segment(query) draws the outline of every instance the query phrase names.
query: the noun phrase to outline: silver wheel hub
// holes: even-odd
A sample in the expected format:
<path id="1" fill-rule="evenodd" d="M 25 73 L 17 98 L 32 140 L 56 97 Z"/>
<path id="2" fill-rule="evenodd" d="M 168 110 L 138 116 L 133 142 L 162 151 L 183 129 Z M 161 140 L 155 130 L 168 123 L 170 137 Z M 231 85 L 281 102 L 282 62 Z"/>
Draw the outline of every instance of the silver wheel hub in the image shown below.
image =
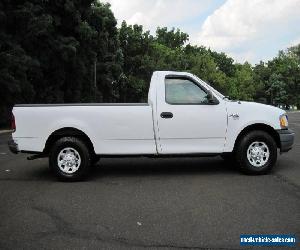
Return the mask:
<path id="1" fill-rule="evenodd" d="M 247 150 L 247 158 L 251 165 L 252 165 L 255 167 L 262 167 L 268 161 L 270 156 L 270 152 L 268 146 L 263 142 L 256 141 L 252 143 L 251 143 Z"/>
<path id="2" fill-rule="evenodd" d="M 68 147 L 67 148 L 63 148 L 58 155 L 57 160 L 58 166 L 62 172 L 69 174 L 71 174 L 75 172 L 79 169 L 81 163 L 81 159 L 80 155 L 77 150 L 73 149 L 75 148 Z"/>

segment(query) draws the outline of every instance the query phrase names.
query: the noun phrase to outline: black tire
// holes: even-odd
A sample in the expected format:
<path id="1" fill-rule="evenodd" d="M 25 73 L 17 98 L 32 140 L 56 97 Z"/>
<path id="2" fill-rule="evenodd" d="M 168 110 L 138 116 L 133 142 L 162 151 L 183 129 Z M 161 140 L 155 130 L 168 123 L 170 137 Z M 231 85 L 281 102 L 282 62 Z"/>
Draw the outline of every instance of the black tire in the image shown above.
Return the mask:
<path id="1" fill-rule="evenodd" d="M 271 135 L 264 131 L 252 131 L 243 136 L 238 143 L 235 149 L 235 158 L 237 166 L 242 172 L 247 174 L 258 175 L 265 174 L 271 171 L 275 164 L 277 159 L 277 146 L 275 141 Z M 269 150 L 269 157 L 267 161 L 261 166 L 257 167 L 251 164 L 247 157 L 247 151 L 250 145 L 255 142 L 262 142 L 266 144 Z"/>
<path id="2" fill-rule="evenodd" d="M 77 181 L 81 180 L 85 178 L 89 172 L 91 163 L 91 155 L 88 148 L 84 142 L 78 138 L 74 137 L 63 137 L 56 141 L 51 148 L 49 156 L 49 164 L 50 168 L 60 180 L 65 181 Z M 63 149 L 70 148 L 74 150 L 79 154 L 81 162 L 77 167 L 78 168 L 75 172 L 71 173 L 67 173 L 61 170 L 58 163 L 58 156 Z"/>

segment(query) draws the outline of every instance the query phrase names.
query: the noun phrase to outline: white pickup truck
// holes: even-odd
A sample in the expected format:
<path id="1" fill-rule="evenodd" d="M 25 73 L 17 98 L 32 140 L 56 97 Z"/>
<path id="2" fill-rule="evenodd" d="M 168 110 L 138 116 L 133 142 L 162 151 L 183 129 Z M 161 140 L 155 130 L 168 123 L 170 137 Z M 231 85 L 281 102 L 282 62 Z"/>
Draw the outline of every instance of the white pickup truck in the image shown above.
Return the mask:
<path id="1" fill-rule="evenodd" d="M 9 146 L 13 153 L 21 152 L 35 154 L 28 159 L 49 156 L 49 166 L 60 179 L 67 180 L 79 180 L 86 176 L 91 165 L 101 157 L 118 156 L 157 156 L 220 155 L 226 160 L 231 160 L 244 172 L 252 174 L 265 174 L 276 164 L 278 150 L 285 152 L 291 149 L 294 139 L 294 132 L 288 129 L 288 119 L 285 111 L 275 107 L 251 102 L 237 101 L 230 100 L 193 74 L 182 72 L 160 71 L 153 73 L 148 96 L 148 103 L 129 104 L 125 103 L 109 104 L 100 103 L 90 104 L 52 104 L 14 105 L 12 127 L 14 131 Z"/>

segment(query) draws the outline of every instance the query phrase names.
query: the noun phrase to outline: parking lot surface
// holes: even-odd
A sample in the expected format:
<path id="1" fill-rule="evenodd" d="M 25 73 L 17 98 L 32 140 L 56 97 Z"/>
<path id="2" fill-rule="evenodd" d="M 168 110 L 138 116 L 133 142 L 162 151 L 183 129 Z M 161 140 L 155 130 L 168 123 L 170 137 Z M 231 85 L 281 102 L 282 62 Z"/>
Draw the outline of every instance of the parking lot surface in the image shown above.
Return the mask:
<path id="1" fill-rule="evenodd" d="M 93 168 L 91 176 L 87 181 L 71 183 L 58 182 L 49 171 L 47 159 L 40 159 L 32 161 L 26 161 L 27 155 L 21 154 L 15 155 L 9 152 L 7 146 L 8 133 L 0 134 L 0 249 L 177 249 L 247 249 L 239 245 L 240 234 L 295 234 L 299 241 L 300 232 L 300 113 L 289 113 L 290 127 L 297 133 L 294 148 L 289 152 L 280 156 L 276 166 L 271 174 L 262 176 L 247 176 L 241 174 L 218 157 L 206 158 L 173 158 L 163 159 L 139 158 L 101 159 L 97 166 Z"/>

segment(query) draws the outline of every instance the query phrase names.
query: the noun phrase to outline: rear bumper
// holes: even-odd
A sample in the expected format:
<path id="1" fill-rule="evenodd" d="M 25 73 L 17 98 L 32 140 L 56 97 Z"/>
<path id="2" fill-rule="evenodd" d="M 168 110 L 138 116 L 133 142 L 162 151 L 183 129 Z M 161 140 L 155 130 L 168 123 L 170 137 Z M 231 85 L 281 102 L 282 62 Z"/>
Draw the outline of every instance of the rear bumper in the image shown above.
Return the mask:
<path id="1" fill-rule="evenodd" d="M 8 142 L 8 146 L 11 152 L 15 154 L 17 154 L 19 152 L 18 145 L 13 139 L 10 139 Z"/>
<path id="2" fill-rule="evenodd" d="M 287 152 L 291 149 L 294 142 L 294 139 L 295 135 L 294 131 L 293 131 L 289 129 L 284 129 L 280 130 L 277 130 L 278 134 L 279 134 L 280 142 L 280 152 Z"/>

